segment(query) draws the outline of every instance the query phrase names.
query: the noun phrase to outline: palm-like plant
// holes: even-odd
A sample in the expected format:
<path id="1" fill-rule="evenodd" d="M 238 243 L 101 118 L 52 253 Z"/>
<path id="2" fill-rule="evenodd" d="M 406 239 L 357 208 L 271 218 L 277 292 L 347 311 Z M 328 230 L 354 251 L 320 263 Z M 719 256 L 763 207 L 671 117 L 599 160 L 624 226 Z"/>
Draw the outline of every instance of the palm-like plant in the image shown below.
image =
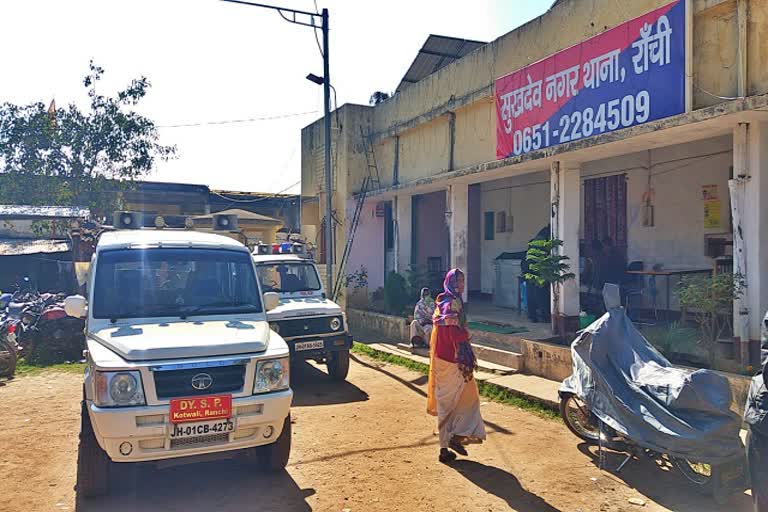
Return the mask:
<path id="1" fill-rule="evenodd" d="M 540 287 L 551 285 L 554 310 L 559 311 L 560 284 L 576 277 L 574 273 L 570 272 L 570 267 L 567 262 L 570 258 L 566 255 L 560 254 L 560 249 L 563 245 L 563 241 L 555 239 L 535 240 L 529 242 L 526 258 L 528 265 L 528 270 L 524 275 L 525 280 Z"/>

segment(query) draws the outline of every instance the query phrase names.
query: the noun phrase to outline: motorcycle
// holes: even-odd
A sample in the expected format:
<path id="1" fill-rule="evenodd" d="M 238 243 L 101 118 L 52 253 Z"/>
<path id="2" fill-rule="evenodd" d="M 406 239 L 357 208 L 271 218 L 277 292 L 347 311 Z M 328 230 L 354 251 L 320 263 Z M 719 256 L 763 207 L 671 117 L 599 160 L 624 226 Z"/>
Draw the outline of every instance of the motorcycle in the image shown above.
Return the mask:
<path id="1" fill-rule="evenodd" d="M 600 465 L 604 466 L 604 449 L 626 453 L 626 458 L 616 469 L 617 474 L 634 458 L 648 456 L 678 470 L 689 483 L 700 492 L 711 495 L 722 505 L 730 496 L 747 489 L 747 476 L 743 445 L 739 436 L 741 418 L 729 409 L 732 397 L 728 380 L 710 370 L 698 370 L 692 373 L 673 367 L 634 327 L 617 299 L 618 292 L 606 286 L 606 314 L 578 334 L 571 347 L 574 371 L 563 383 L 559 391 L 560 415 L 568 429 L 587 444 L 598 446 Z"/>
<path id="2" fill-rule="evenodd" d="M 0 378 L 12 379 L 14 375 L 17 363 L 18 353 L 18 347 L 16 343 L 15 328 L 16 330 L 15 322 L 6 315 L 0 321 Z M 12 298 L 12 294 L 3 294 L 0 298 L 0 311 L 4 311 Z"/>

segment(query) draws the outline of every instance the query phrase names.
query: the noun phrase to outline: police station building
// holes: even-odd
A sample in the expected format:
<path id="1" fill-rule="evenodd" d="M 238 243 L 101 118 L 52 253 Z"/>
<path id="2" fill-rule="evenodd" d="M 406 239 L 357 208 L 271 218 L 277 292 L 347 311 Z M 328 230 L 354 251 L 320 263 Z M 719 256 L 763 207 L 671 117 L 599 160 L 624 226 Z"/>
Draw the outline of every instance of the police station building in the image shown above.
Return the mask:
<path id="1" fill-rule="evenodd" d="M 453 266 L 466 270 L 469 309 L 493 305 L 507 307 L 512 315 L 521 305 L 520 257 L 530 240 L 548 227 L 552 237 L 563 241 L 561 253 L 568 256 L 576 278 L 561 286 L 553 312 L 563 330 L 570 330 L 595 293 L 594 265 L 607 245 L 628 273 L 621 278 L 634 282 L 633 307 L 652 312 L 657 321 L 673 321 L 683 315 L 675 290 L 682 275 L 732 272 L 744 275 L 747 286 L 733 307 L 733 358 L 744 366 L 755 358 L 761 320 L 768 307 L 768 253 L 768 66 L 768 2 L 761 0 L 557 0 L 546 14 L 489 43 L 438 36 L 429 37 L 391 99 L 375 106 L 343 105 L 334 116 L 333 198 L 337 264 L 351 238 L 343 271 L 348 274 L 364 266 L 368 273 L 368 291 L 381 287 L 388 272 L 419 268 L 436 276 Z M 321 243 L 324 222 L 323 135 L 321 119 L 302 130 L 302 229 Z"/>

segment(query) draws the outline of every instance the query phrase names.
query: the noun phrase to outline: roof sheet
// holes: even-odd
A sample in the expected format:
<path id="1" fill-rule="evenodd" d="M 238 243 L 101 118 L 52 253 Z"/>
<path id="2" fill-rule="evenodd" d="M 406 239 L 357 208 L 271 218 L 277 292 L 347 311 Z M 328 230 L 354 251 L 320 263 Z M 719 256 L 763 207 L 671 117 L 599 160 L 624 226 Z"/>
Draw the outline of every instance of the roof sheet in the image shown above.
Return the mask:
<path id="1" fill-rule="evenodd" d="M 13 256 L 39 254 L 46 254 L 66 252 L 70 250 L 71 246 L 70 242 L 63 240 L 39 240 L 17 239 L 0 239 L 0 256 Z"/>
<path id="2" fill-rule="evenodd" d="M 486 42 L 477 41 L 437 35 L 430 35 L 425 42 L 397 88 L 397 93 L 412 84 L 419 81 L 454 61 L 464 56 L 478 48 L 487 44 Z"/>
<path id="3" fill-rule="evenodd" d="M 214 215 L 236 215 L 239 220 L 249 220 L 280 224 L 284 223 L 281 220 L 249 211 L 235 208 L 236 209 L 229 209 L 217 212 L 214 214 L 195 217 L 195 220 L 211 220 Z"/>
<path id="4" fill-rule="evenodd" d="M 65 206 L 42 206 L 20 205 L 0 205 L 0 217 L 27 218 L 86 218 L 90 216 L 90 212 L 88 208 L 75 206 L 71 207 Z"/>

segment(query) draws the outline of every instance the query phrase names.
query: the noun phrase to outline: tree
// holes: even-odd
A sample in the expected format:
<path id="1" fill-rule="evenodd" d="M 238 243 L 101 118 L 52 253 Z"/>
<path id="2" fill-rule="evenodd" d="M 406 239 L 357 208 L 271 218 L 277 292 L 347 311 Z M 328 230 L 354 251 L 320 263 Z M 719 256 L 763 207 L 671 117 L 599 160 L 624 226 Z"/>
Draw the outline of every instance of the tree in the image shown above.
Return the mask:
<path id="1" fill-rule="evenodd" d="M 146 94 L 151 84 L 145 76 L 134 80 L 114 97 L 97 94 L 95 87 L 105 71 L 91 61 L 89 75 L 82 80 L 91 103 L 88 111 L 80 111 L 74 103 L 57 111 L 52 102 L 50 110 L 41 102 L 21 106 L 8 103 L 0 104 L 0 204 L 74 205 L 90 207 L 94 214 L 106 214 L 118 205 L 119 191 L 135 180 L 149 173 L 153 168 L 157 159 L 166 160 L 175 156 L 176 147 L 160 145 L 157 128 L 153 121 L 132 110 Z"/>
<path id="2" fill-rule="evenodd" d="M 380 91 L 375 91 L 371 96 L 369 100 L 369 104 L 374 106 L 379 104 L 383 102 L 391 97 L 389 93 L 384 92 Z"/>

